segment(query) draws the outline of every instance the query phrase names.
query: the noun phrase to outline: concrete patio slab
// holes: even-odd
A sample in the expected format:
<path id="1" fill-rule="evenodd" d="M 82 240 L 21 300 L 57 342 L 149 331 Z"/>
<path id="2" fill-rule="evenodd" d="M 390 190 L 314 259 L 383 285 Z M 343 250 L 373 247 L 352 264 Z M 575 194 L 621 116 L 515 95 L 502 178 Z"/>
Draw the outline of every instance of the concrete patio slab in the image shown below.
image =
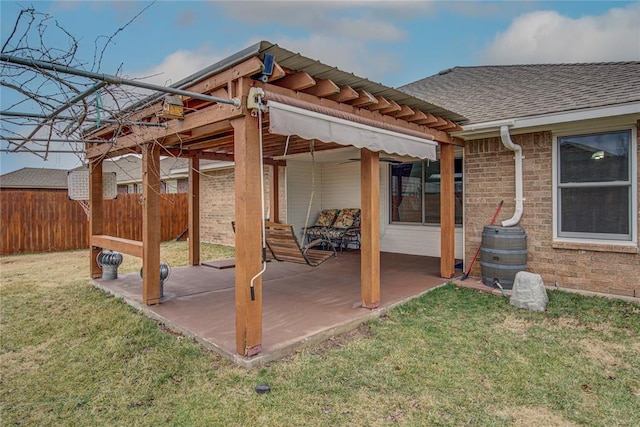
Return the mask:
<path id="1" fill-rule="evenodd" d="M 258 366 L 283 357 L 303 347 L 323 341 L 332 336 L 354 329 L 364 322 L 378 317 L 394 306 L 419 296 L 447 282 L 439 276 L 440 259 L 434 258 L 381 252 L 381 306 L 374 311 L 361 307 L 360 288 L 360 257 L 358 252 L 344 252 L 317 267 L 275 261 L 269 262 L 263 278 L 263 332 L 262 353 L 249 358 L 238 355 L 235 350 L 235 268 L 217 269 L 204 266 L 174 267 L 164 285 L 164 295 L 159 305 L 143 306 L 141 295 L 142 281 L 138 273 L 121 275 L 115 280 L 93 279 L 94 285 L 118 297 L 174 331 L 194 338 L 216 352 L 247 368 Z"/>

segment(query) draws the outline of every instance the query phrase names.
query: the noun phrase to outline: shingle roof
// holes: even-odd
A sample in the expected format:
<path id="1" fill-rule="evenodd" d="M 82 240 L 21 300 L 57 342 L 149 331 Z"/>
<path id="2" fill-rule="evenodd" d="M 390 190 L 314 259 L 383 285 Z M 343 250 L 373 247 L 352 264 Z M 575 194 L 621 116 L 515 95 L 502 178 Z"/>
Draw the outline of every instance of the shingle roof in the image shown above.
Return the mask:
<path id="1" fill-rule="evenodd" d="M 0 176 L 0 188 L 7 188 L 54 189 L 67 189 L 67 170 L 59 169 L 35 168 L 23 168 Z"/>
<path id="2" fill-rule="evenodd" d="M 602 107 L 640 101 L 640 62 L 613 62 L 606 63 L 516 65 L 496 66 L 456 67 L 404 86 L 399 89 L 426 101 L 456 112 L 468 118 L 470 123 L 478 123 L 513 118 L 527 117 L 595 107 Z"/>

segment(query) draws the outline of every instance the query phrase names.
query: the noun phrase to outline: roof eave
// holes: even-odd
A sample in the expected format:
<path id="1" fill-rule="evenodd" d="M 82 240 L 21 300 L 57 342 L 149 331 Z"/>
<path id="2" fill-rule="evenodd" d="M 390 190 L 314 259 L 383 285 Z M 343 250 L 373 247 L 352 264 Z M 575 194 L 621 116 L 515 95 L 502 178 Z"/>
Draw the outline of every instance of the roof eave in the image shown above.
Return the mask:
<path id="1" fill-rule="evenodd" d="M 451 135 L 457 137 L 467 139 L 484 135 L 488 136 L 493 134 L 497 134 L 502 126 L 508 126 L 512 130 L 533 129 L 543 127 L 547 127 L 564 123 L 601 119 L 610 117 L 631 116 L 638 115 L 637 119 L 640 119 L 640 101 L 629 103 L 600 107 L 576 110 L 533 116 L 513 118 L 484 122 L 470 124 L 462 126 L 463 130 L 459 132 L 452 132 Z"/>

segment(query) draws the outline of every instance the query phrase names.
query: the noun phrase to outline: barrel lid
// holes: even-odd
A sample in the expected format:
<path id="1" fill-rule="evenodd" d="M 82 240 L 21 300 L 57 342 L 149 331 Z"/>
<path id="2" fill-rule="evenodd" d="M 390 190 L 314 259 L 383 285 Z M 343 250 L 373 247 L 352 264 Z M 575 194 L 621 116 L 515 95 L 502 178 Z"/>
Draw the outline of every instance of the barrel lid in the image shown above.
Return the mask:
<path id="1" fill-rule="evenodd" d="M 524 234 L 525 232 L 524 228 L 520 227 L 510 227 L 494 226 L 488 225 L 490 226 L 484 226 L 483 233 L 490 234 Z"/>

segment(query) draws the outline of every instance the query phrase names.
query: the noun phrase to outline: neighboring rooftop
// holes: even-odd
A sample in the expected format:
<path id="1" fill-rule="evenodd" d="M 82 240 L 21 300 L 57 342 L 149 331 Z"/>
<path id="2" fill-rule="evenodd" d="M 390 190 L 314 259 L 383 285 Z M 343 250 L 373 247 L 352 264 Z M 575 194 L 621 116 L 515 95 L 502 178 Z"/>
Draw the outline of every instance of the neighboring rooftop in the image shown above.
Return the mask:
<path id="1" fill-rule="evenodd" d="M 0 188 L 13 188 L 36 189 L 67 189 L 67 170 L 59 169 L 37 168 L 23 168 L 0 176 Z"/>
<path id="2" fill-rule="evenodd" d="M 117 183 L 120 184 L 137 183 L 142 182 L 142 160 L 140 156 L 131 154 L 114 159 L 105 159 L 103 162 L 103 172 L 115 172 Z M 160 178 L 162 180 L 169 178 L 172 174 L 172 170 L 177 169 L 183 169 L 188 167 L 189 159 L 185 158 L 166 157 L 160 160 L 160 167 L 161 171 Z M 85 166 L 81 166 L 73 170 L 85 169 Z"/>
<path id="3" fill-rule="evenodd" d="M 458 113 L 469 119 L 469 123 L 479 123 L 497 120 L 535 116 L 545 114 L 622 104 L 640 101 L 640 62 L 612 62 L 608 63 L 516 65 L 494 66 L 455 67 L 399 88 L 409 94 Z"/>

